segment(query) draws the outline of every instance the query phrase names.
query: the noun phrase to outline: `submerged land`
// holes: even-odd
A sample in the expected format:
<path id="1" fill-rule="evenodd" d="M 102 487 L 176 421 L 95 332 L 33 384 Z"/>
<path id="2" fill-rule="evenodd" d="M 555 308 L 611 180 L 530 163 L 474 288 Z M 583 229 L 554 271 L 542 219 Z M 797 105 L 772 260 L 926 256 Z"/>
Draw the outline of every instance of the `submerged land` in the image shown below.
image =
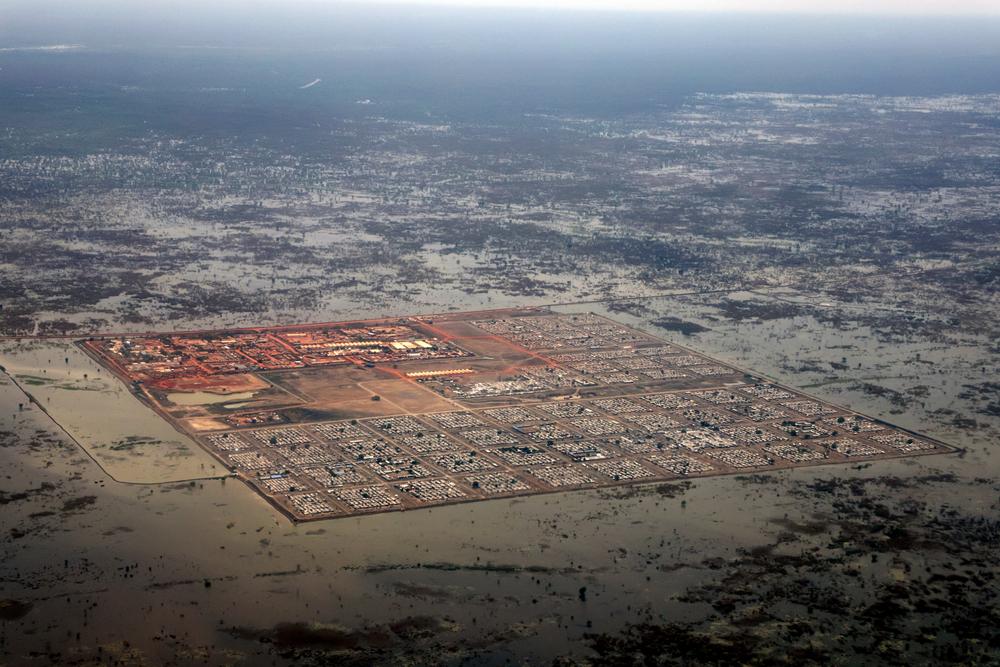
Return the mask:
<path id="1" fill-rule="evenodd" d="M 844 655 L 889 664 L 914 653 L 931 659 L 988 661 L 993 652 L 989 619 L 995 611 L 997 522 L 992 516 L 997 490 L 988 453 L 992 435 L 970 436 L 968 427 L 940 427 L 929 418 L 939 403 L 898 402 L 860 386 L 912 365 L 914 347 L 884 353 L 845 373 L 859 384 L 816 382 L 826 372 L 783 368 L 781 349 L 767 347 L 777 320 L 752 324 L 699 317 L 685 300 L 674 299 L 669 309 L 714 329 L 698 334 L 665 333 L 677 351 L 697 344 L 729 366 L 736 344 L 754 350 L 740 355 L 787 387 L 791 378 L 812 385 L 809 393 L 914 429 L 928 428 L 962 447 L 955 455 L 892 458 L 661 482 L 508 498 L 296 525 L 227 473 L 196 444 L 182 450 L 157 439 L 122 439 L 112 451 L 94 437 L 96 465 L 40 409 L 65 413 L 86 396 L 125 401 L 130 412 L 148 414 L 133 433 L 166 423 L 111 374 L 69 341 L 4 343 L 4 365 L 39 401 L 16 410 L 24 395 L 9 381 L 2 388 L 8 410 L 2 455 L 8 466 L 3 502 L 10 531 L 4 538 L 4 648 L 17 664 L 51 660 L 98 664 L 109 655 L 127 665 L 166 661 L 251 664 L 270 662 L 416 664 L 432 658 L 449 663 L 490 662 L 514 652 L 574 664 L 603 664 L 673 651 L 687 661 L 727 661 L 749 646 L 758 665 L 786 659 L 813 665 Z M 801 362 L 816 366 L 827 352 L 821 338 L 799 346 Z M 59 648 L 47 649 L 37 638 L 64 634 L 68 617 L 80 630 Z M 104 414 L 92 423 L 76 416 L 74 435 L 113 427 Z M 40 562 L 33 556 L 41 543 L 58 545 L 65 558 Z M 944 378 L 963 371 L 947 353 L 935 361 Z M 195 479 L 181 482 L 173 451 L 180 455 Z M 844 338 L 830 323 L 817 322 L 812 330 Z M 146 477 L 143 483 L 118 483 L 103 468 L 125 481 Z M 137 610 L 135 618 L 121 619 L 122 608 Z M 260 430 L 252 424 L 230 432 Z"/>
<path id="2" fill-rule="evenodd" d="M 468 86 L 375 86 L 376 76 L 347 81 L 322 59 L 196 48 L 140 55 L 84 49 L 0 52 L 0 636 L 0 665 L 537 664 L 993 664 L 999 652 L 1000 341 L 999 98 L 995 91 L 806 91 L 793 85 L 715 85 L 614 109 L 556 100 L 533 88 L 497 86 L 502 103 L 470 109 Z M 495 500 L 452 503 L 486 496 L 487 484 L 438 466 L 437 445 L 495 465 Z M 577 323 L 548 336 L 527 321 L 572 322 L 586 313 L 632 338 L 579 345 Z M 412 512 L 353 506 L 336 494 L 344 488 L 380 488 Z M 775 462 L 741 468 L 709 452 L 750 451 Z M 829 445 L 846 438 L 883 451 L 847 457 Z M 576 474 L 559 487 L 530 470 L 555 467 Z M 349 494 L 359 505 L 388 495 Z M 643 469 L 651 484 L 621 479 Z M 628 76 L 602 78 L 628 88 Z"/>

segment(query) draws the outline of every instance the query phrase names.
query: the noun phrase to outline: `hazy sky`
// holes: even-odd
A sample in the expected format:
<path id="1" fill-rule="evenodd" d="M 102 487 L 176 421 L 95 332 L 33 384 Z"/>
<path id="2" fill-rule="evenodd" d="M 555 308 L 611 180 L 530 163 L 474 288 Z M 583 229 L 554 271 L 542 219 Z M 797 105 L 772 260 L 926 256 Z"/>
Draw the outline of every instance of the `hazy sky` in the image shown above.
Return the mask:
<path id="1" fill-rule="evenodd" d="M 735 63 L 763 54 L 787 61 L 821 53 L 834 66 L 851 58 L 893 51 L 895 58 L 911 58 L 918 51 L 939 64 L 945 57 L 954 67 L 958 56 L 990 58 L 989 67 L 995 67 L 1000 54 L 1000 0 L 328 0 L 0 0 L 0 49 L 74 43 L 90 47 L 168 47 L 189 46 L 339 50 L 350 48 L 444 48 L 472 50 L 499 56 L 522 54 L 527 49 L 566 53 L 627 52 L 647 58 L 669 51 L 684 58 L 726 55 Z M 559 11 L 567 9 L 635 11 Z"/>
<path id="2" fill-rule="evenodd" d="M 410 4 L 500 7 L 599 9 L 612 9 L 678 11 L 730 11 L 875 14 L 989 14 L 1000 15 L 1000 0 L 382 0 L 394 4 Z"/>

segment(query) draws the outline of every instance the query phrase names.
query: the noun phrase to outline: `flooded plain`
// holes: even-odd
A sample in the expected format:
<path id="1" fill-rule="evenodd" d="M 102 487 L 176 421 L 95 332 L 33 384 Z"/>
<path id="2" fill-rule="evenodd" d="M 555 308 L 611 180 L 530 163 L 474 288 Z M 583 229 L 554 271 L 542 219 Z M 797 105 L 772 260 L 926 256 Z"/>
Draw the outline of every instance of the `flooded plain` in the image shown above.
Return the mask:
<path id="1" fill-rule="evenodd" d="M 831 302 L 821 317 L 808 314 L 735 319 L 725 316 L 719 294 L 578 307 L 602 312 L 836 402 L 963 447 L 958 454 L 613 489 L 518 498 L 294 525 L 235 479 L 176 480 L 214 476 L 209 456 L 175 432 L 74 346 L 61 342 L 3 343 L 1 364 L 39 403 L 31 404 L 7 376 L 0 376 L 0 518 L 0 651 L 12 665 L 65 661 L 80 664 L 324 664 L 333 660 L 347 664 L 547 664 L 602 658 L 667 642 L 656 627 L 693 640 L 697 659 L 720 659 L 718 640 L 752 642 L 779 635 L 775 651 L 807 645 L 811 656 L 840 655 L 842 664 L 853 664 L 849 637 L 880 592 L 924 584 L 928 601 L 938 595 L 932 585 L 942 573 L 983 577 L 997 538 L 963 524 L 966 516 L 996 522 L 998 418 L 977 411 L 976 398 L 955 391 L 955 384 L 996 375 L 987 340 L 913 336 L 911 341 L 886 340 Z M 916 630 L 884 628 L 887 655 L 905 658 L 949 644 L 975 649 L 960 627 L 936 628 L 940 613 L 931 609 L 914 617 L 926 644 L 903 644 Z M 733 292 L 731 302 L 774 305 L 772 297 Z M 963 565 L 943 546 L 929 546 L 933 537 L 965 548 Z M 814 621 L 808 640 L 781 633 Z M 874 538 L 859 527 L 872 525 L 870 503 L 883 527 Z M 964 599 L 970 614 L 988 608 L 986 598 Z M 87 450 L 82 450 L 54 426 L 42 406 Z M 675 331 L 678 320 L 701 329 L 689 335 Z M 976 595 L 994 594 L 996 583 L 985 579 Z M 977 423 L 954 422 L 959 412 Z M 958 507 L 961 517 L 942 523 Z"/>
<path id="2" fill-rule="evenodd" d="M 405 33 L 436 24 L 429 40 L 371 51 L 360 24 L 315 22 L 280 39 L 273 21 L 247 32 L 252 13 L 186 29 L 129 49 L 145 32 L 108 30 L 128 13 L 95 18 L 97 43 L 64 34 L 67 26 L 23 3 L 38 29 L 15 31 L 14 42 L 51 33 L 53 47 L 0 48 L 0 333 L 0 357 L 0 553 L 0 665 L 533 664 L 698 664 L 1000 664 L 1000 324 L 999 99 L 996 89 L 996 25 L 988 22 L 910 21 L 779 23 L 783 46 L 768 20 L 730 44 L 731 25 L 639 18 L 643 31 L 603 14 L 591 29 L 532 12 L 527 37 L 558 26 L 550 47 L 503 55 L 518 24 L 483 21 L 483 33 L 421 13 Z M 594 309 L 816 395 L 956 445 L 954 454 L 518 498 L 294 526 L 160 418 L 68 341 L 37 337 L 232 327 L 551 304 L 570 310 Z M 361 50 L 333 46 L 324 27 L 348 32 Z M 273 387 L 213 407 L 257 403 L 283 390 Z M 187 48 L 194 33 L 207 48 Z"/>
<path id="3" fill-rule="evenodd" d="M 227 472 L 196 443 L 175 429 L 134 396 L 122 382 L 88 356 L 69 340 L 0 341 L 0 363 L 21 389 L 35 399 L 38 410 L 46 412 L 57 427 L 81 446 L 113 480 L 131 483 L 161 483 L 216 476 Z M 16 403 L 30 403 L 23 397 Z"/>

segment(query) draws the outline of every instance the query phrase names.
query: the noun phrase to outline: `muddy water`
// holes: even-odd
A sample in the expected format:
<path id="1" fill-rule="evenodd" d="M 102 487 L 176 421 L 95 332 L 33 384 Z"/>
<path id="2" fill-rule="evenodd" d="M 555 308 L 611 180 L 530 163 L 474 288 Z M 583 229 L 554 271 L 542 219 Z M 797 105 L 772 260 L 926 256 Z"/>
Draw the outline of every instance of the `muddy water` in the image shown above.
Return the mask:
<path id="1" fill-rule="evenodd" d="M 970 435 L 924 419 L 934 406 L 912 405 L 891 419 L 970 448 L 970 455 L 879 462 L 869 468 L 817 468 L 773 473 L 774 485 L 732 478 L 702 479 L 685 489 L 676 484 L 662 494 L 656 486 L 522 498 L 292 526 L 236 480 L 140 485 L 116 484 L 75 446 L 53 435 L 49 421 L 35 405 L 18 412 L 23 395 L 8 383 L 0 387 L 0 432 L 7 432 L 0 448 L 2 541 L 0 545 L 0 598 L 30 602 L 32 609 L 18 619 L 0 621 L 0 650 L 11 664 L 33 664 L 29 652 L 78 658 L 114 655 L 129 664 L 162 664 L 168 657 L 199 664 L 270 664 L 283 661 L 272 644 L 260 642 L 257 631 L 290 622 L 313 623 L 371 648 L 365 660 L 399 665 L 407 650 L 411 662 L 502 664 L 507 660 L 549 665 L 555 655 L 586 653 L 580 640 L 586 632 L 611 632 L 631 622 L 700 619 L 713 611 L 703 603 L 681 601 L 685 589 L 715 577 L 705 560 L 733 558 L 737 551 L 775 542 L 775 518 L 808 519 L 817 508 L 782 491 L 797 481 L 838 476 L 912 475 L 948 470 L 964 478 L 982 474 L 989 461 L 985 433 Z M 817 321 L 817 334 L 796 339 L 796 350 L 777 338 L 795 335 L 802 323 L 789 322 L 779 336 L 769 323 L 725 328 L 706 319 L 713 330 L 692 340 L 676 334 L 678 340 L 797 385 L 821 380 L 826 374 L 787 370 L 789 354 L 801 361 L 835 353 L 828 346 L 842 334 Z M 108 381 L 100 391 L 78 393 L 101 398 L 90 408 L 101 415 L 85 421 L 95 439 L 155 433 L 146 421 L 118 421 L 124 399 Z M 12 354 L 5 350 L 4 362 L 16 375 L 49 377 L 64 356 L 45 346 Z M 884 349 L 844 375 L 906 377 L 911 374 L 905 350 L 889 355 Z M 400 643 L 360 631 L 417 615 L 436 618 L 434 629 Z M 922 497 L 974 505 L 989 505 L 989 488 L 928 486 Z M 846 388 L 850 383 L 828 383 L 814 390 L 841 403 L 888 412 L 893 406 Z M 703 304 L 671 300 L 655 307 L 693 318 L 712 314 Z M 64 411 L 73 407 L 65 392 L 40 384 L 25 388 Z M 134 474 L 156 478 L 164 463 L 151 456 L 135 463 Z M 941 395 L 950 394 L 951 374 L 921 379 Z M 71 359 L 71 371 L 95 378 L 86 360 Z M 873 343 L 860 331 L 853 356 Z M 951 358 L 956 375 L 964 366 Z"/>
<path id="2" fill-rule="evenodd" d="M 62 341 L 38 342 L 0 342 L 0 363 L 25 391 L 32 395 L 45 410 L 115 479 L 122 482 L 157 483 L 215 476 L 226 473 L 209 455 L 188 437 L 178 432 L 130 393 L 125 385 L 71 343 Z"/>
<path id="3" fill-rule="evenodd" d="M 180 392 L 168 394 L 167 399 L 175 405 L 194 406 L 220 404 L 226 404 L 236 401 L 245 401 L 254 397 L 256 393 L 251 391 L 231 394 L 218 394 L 207 392 L 192 392 L 188 393 Z"/>

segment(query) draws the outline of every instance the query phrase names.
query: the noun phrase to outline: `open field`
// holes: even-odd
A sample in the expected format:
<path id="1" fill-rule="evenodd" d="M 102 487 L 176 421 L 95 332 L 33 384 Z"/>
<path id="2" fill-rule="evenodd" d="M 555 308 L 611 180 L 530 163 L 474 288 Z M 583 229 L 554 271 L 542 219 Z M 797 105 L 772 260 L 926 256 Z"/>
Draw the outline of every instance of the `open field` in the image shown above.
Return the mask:
<path id="1" fill-rule="evenodd" d="M 534 309 L 402 318 L 380 322 L 311 325 L 240 332 L 217 331 L 138 337 L 101 336 L 78 343 L 125 382 L 160 415 L 198 441 L 227 468 L 295 522 L 541 493 L 949 452 L 943 443 L 841 408 L 601 316 Z"/>

